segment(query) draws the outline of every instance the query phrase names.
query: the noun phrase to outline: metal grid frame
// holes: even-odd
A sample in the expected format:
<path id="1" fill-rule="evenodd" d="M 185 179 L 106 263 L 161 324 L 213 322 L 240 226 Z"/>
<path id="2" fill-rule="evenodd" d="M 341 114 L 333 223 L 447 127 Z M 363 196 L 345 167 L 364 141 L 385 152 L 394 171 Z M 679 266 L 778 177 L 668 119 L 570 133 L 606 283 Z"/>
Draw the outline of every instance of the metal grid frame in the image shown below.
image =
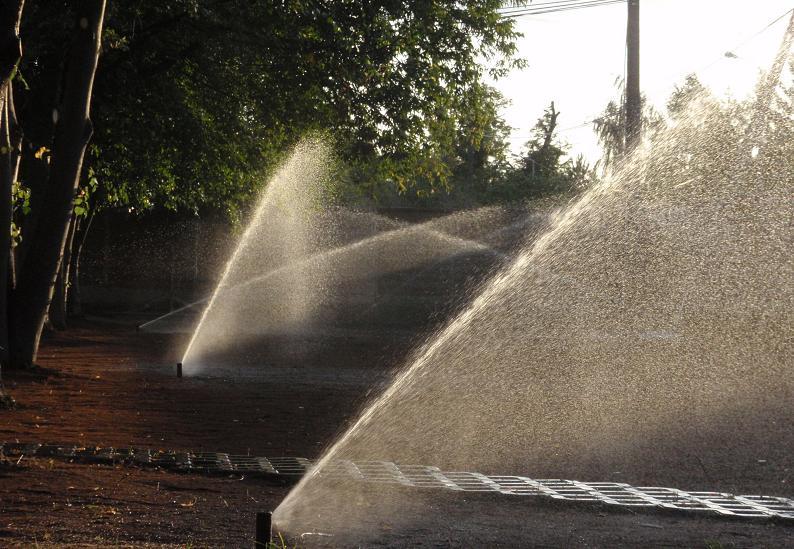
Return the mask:
<path id="1" fill-rule="evenodd" d="M 662 487 L 637 487 L 624 483 L 602 482 L 584 482 L 560 479 L 533 479 L 521 476 L 490 476 L 472 472 L 443 471 L 437 467 L 418 465 L 401 465 L 391 462 L 338 460 L 317 471 L 319 477 L 335 481 L 356 481 L 393 484 L 419 488 L 446 489 L 467 492 L 483 492 L 522 496 L 540 496 L 564 501 L 597 503 L 628 508 L 650 508 L 703 513 L 726 517 L 749 519 L 780 519 L 794 522 L 794 500 L 788 498 L 756 495 L 735 495 L 718 492 L 687 491 Z M 180 452 L 140 448 L 86 447 L 51 444 L 25 443 L 1 443 L 0 456 L 19 462 L 25 457 L 47 457 L 91 463 L 115 463 L 162 468 L 175 471 L 211 474 L 236 474 L 296 480 L 311 470 L 313 463 L 308 459 L 296 457 L 267 458 L 212 452 Z"/>

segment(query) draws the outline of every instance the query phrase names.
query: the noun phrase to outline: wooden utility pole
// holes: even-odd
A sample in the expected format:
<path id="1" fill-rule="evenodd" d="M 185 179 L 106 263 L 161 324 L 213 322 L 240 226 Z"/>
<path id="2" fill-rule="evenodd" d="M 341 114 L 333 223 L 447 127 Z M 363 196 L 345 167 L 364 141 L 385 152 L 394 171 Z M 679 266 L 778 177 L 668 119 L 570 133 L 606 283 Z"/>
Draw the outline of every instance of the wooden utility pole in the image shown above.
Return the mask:
<path id="1" fill-rule="evenodd" d="M 642 110 L 640 86 L 640 29 L 639 6 L 640 0 L 628 0 L 627 40 L 626 45 L 627 49 L 626 86 L 625 98 L 626 120 L 626 138 L 627 152 L 631 152 L 638 145 L 641 133 L 642 117 Z"/>

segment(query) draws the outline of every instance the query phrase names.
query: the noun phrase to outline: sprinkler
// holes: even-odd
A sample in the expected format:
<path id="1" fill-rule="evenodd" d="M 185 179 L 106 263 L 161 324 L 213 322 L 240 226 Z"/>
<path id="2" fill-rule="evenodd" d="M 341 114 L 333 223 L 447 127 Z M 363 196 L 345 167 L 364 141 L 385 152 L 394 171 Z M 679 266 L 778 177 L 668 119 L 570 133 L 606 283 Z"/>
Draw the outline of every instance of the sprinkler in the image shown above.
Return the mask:
<path id="1" fill-rule="evenodd" d="M 268 511 L 264 512 L 258 512 L 256 516 L 255 549 L 259 549 L 269 547 L 272 539 L 272 512 Z"/>
<path id="2" fill-rule="evenodd" d="M 176 374 L 177 378 L 182 378 L 182 364 L 181 362 L 176 364 Z"/>

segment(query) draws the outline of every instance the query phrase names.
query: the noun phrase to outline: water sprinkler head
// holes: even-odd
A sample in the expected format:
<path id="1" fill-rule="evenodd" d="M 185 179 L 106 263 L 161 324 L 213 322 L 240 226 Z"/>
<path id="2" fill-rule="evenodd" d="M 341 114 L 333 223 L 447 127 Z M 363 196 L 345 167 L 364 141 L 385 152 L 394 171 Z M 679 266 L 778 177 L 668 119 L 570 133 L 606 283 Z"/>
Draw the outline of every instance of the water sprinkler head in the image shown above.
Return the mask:
<path id="1" fill-rule="evenodd" d="M 176 374 L 178 378 L 182 378 L 182 364 L 181 362 L 176 364 Z"/>
<path id="2" fill-rule="evenodd" d="M 269 547 L 272 540 L 272 511 L 266 511 L 264 512 L 258 512 L 256 516 L 255 548 L 264 548 Z"/>

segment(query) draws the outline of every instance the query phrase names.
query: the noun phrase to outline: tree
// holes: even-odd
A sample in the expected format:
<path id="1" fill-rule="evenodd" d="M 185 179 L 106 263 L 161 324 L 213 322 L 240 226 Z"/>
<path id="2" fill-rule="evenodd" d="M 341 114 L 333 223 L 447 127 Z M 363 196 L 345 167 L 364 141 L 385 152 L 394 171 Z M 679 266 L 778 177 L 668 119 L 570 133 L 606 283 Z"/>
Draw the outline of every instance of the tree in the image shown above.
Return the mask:
<path id="1" fill-rule="evenodd" d="M 667 112 L 673 120 L 685 115 L 688 108 L 692 105 L 693 101 L 704 100 L 714 101 L 714 99 L 710 92 L 700 81 L 695 74 L 690 74 L 685 79 L 683 84 L 675 87 L 670 97 L 667 102 Z"/>
<path id="2" fill-rule="evenodd" d="M 525 145 L 525 154 L 518 158 L 516 169 L 510 178 L 516 183 L 525 187 L 524 196 L 536 198 L 551 195 L 564 195 L 572 193 L 586 186 L 591 182 L 592 174 L 589 166 L 582 156 L 564 159 L 570 146 L 557 138 L 559 113 L 553 101 L 532 129 L 532 137 Z"/>
<path id="3" fill-rule="evenodd" d="M 60 266 L 73 212 L 75 195 L 77 191 L 85 152 L 93 131 L 90 116 L 90 106 L 94 79 L 99 57 L 106 0 L 82 0 L 75 3 L 73 38 L 64 71 L 62 96 L 58 106 L 53 112 L 55 128 L 47 195 L 42 204 L 41 216 L 32 236 L 30 247 L 23 266 L 23 273 L 13 294 L 12 301 L 13 327 L 11 331 L 13 362 L 23 367 L 34 363 L 48 307 L 52 298 L 55 281 Z"/>
<path id="4" fill-rule="evenodd" d="M 470 91 L 480 86 L 482 58 L 488 58 L 494 75 L 516 66 L 513 23 L 498 16 L 499 1 L 482 0 L 461 6 L 451 2 L 366 3 L 301 1 L 256 4 L 241 0 L 183 0 L 167 3 L 146 1 L 110 4 L 102 64 L 96 76 L 94 111 L 99 121 L 86 163 L 102 187 L 88 198 L 86 208 L 117 207 L 138 214 L 159 208 L 197 215 L 220 211 L 236 222 L 284 151 L 304 133 L 318 131 L 334 136 L 341 156 L 369 177 L 352 179 L 366 192 L 372 181 L 383 181 L 400 192 L 431 193 L 446 186 L 456 162 L 452 151 L 456 128 L 469 108 Z M 34 144 L 48 143 L 48 121 L 43 114 L 50 112 L 62 54 L 59 45 L 68 35 L 58 10 L 39 10 L 28 22 L 30 33 L 54 37 L 37 46 L 22 64 L 31 89 L 24 97 L 26 132 Z M 76 219 L 75 242 L 83 242 L 89 223 Z M 31 229 L 38 214 L 35 189 Z M 65 295 L 69 281 L 60 280 L 57 286 Z"/>
<path id="5" fill-rule="evenodd" d="M 622 79 L 617 79 L 616 84 L 620 91 L 619 99 L 610 101 L 601 115 L 594 120 L 594 128 L 603 150 L 602 160 L 600 162 L 603 169 L 609 169 L 620 163 L 630 151 L 628 121 L 626 110 L 625 89 L 625 84 Z M 642 94 L 641 103 L 641 122 L 640 126 L 642 130 L 640 138 L 653 135 L 663 124 L 663 119 L 648 103 L 646 97 Z"/>
<path id="6" fill-rule="evenodd" d="M 474 185 L 474 195 L 477 203 L 496 203 L 515 202 L 552 197 L 569 196 L 591 184 L 594 178 L 593 170 L 581 155 L 576 158 L 566 158 L 568 145 L 558 137 L 558 122 L 560 114 L 553 101 L 534 126 L 530 140 L 525 144 L 524 153 L 512 162 L 507 161 L 507 146 L 506 139 L 510 129 L 498 116 L 496 110 L 501 104 L 495 103 L 485 111 L 492 114 L 481 118 L 488 123 L 483 126 L 482 135 L 495 136 L 480 143 L 481 149 L 463 150 L 475 160 L 469 164 L 462 162 L 461 166 L 475 165 L 479 169 L 467 171 L 483 182 Z M 467 143 L 466 139 L 460 139 L 457 143 Z M 453 188 L 452 193 L 459 192 L 459 188 Z M 460 158 L 465 159 L 466 155 L 461 154 Z"/>
<path id="7" fill-rule="evenodd" d="M 264 174 L 281 159 L 282 152 L 302 134 L 319 130 L 334 136 L 342 157 L 368 176 L 350 179 L 364 192 L 381 180 L 400 192 L 431 193 L 446 186 L 456 160 L 451 152 L 457 124 L 469 108 L 470 90 L 478 88 L 482 72 L 477 55 L 491 58 L 495 75 L 515 65 L 512 22 L 501 19 L 494 10 L 500 3 L 487 0 L 449 10 L 450 2 L 358 5 L 354 3 L 289 2 L 282 6 L 217 0 L 204 1 L 113 3 L 110 8 L 104 58 L 97 75 L 94 109 L 99 120 L 88 162 L 103 189 L 91 195 L 87 207 L 121 207 L 138 214 L 158 207 L 197 215 L 219 210 L 235 221 L 266 179 Z M 26 68 L 32 88 L 53 88 L 50 68 L 58 63 L 58 47 L 40 47 Z M 47 112 L 50 99 L 46 94 L 31 94 L 29 111 Z M 69 283 L 62 279 L 57 283 L 59 308 Z M 73 232 L 76 242 L 83 242 L 88 222 Z M 52 35 L 64 32 L 54 20 L 45 26 Z M 79 263 L 80 253 L 70 254 Z"/>
<path id="8" fill-rule="evenodd" d="M 13 208 L 12 199 L 12 190 L 17 177 L 19 162 L 19 138 L 13 102 L 13 93 L 12 80 L 17 70 L 22 54 L 22 45 L 19 30 L 24 0 L 4 1 L 0 7 L 0 229 L 5 225 L 5 230 L 0 230 L 0 373 L 9 362 L 8 319 L 7 303 L 11 238 L 11 225 Z M 4 394 L 0 382 L 0 404 L 7 405 L 11 402 Z"/>
<path id="9" fill-rule="evenodd" d="M 379 173 L 400 190 L 444 187 L 455 165 L 454 142 L 468 108 L 468 94 L 482 84 L 484 59 L 495 77 L 522 63 L 515 58 L 513 22 L 498 15 L 499 0 L 478 0 L 463 4 L 449 0 L 362 3 L 307 0 L 252 2 L 245 0 L 194 0 L 115 2 L 108 7 L 108 27 L 103 29 L 99 0 L 76 0 L 69 2 L 31 3 L 21 24 L 30 46 L 19 66 L 24 84 L 16 88 L 16 112 L 25 135 L 20 176 L 31 212 L 21 222 L 22 246 L 17 249 L 18 283 L 12 296 L 13 353 L 20 366 L 33 362 L 56 275 L 61 272 L 55 317 L 63 306 L 70 277 L 79 262 L 79 250 L 96 211 L 104 206 L 134 213 L 163 208 L 195 215 L 218 210 L 236 220 L 266 179 L 262 177 L 303 133 L 320 130 L 335 136 L 342 158 Z M 90 148 L 85 152 L 91 133 L 88 115 L 94 79 L 93 110 L 98 121 Z M 104 63 L 96 69 L 101 36 Z M 78 21 L 76 31 L 67 21 Z"/>
<path id="10" fill-rule="evenodd" d="M 560 160 L 566 151 L 567 146 L 555 141 L 559 113 L 555 108 L 554 101 L 545 111 L 543 115 L 538 121 L 532 131 L 532 138 L 526 144 L 527 153 L 519 159 L 519 166 L 526 173 L 534 177 L 548 178 L 557 174 L 560 168 Z"/>
<path id="11" fill-rule="evenodd" d="M 502 179 L 509 168 L 508 161 L 509 144 L 507 139 L 512 128 L 501 118 L 500 110 L 508 103 L 495 88 L 485 85 L 473 86 L 467 95 L 468 107 L 459 119 L 454 144 L 455 165 L 452 171 L 452 185 L 455 190 L 469 191 L 476 195 L 480 196 Z"/>
<path id="12" fill-rule="evenodd" d="M 502 3 L 492 0 L 461 3 L 449 1 L 367 2 L 292 1 L 276 3 L 253 3 L 241 0 L 163 3 L 151 1 L 115 4 L 112 9 L 108 54 L 97 80 L 97 112 L 110 122 L 97 129 L 95 170 L 102 183 L 114 187 L 107 195 L 146 209 L 153 205 L 198 212 L 207 208 L 227 209 L 233 216 L 261 185 L 262 173 L 280 159 L 280 153 L 306 131 L 322 131 L 335 136 L 342 156 L 349 161 L 379 163 L 377 170 L 404 191 L 418 185 L 444 186 L 451 172 L 447 163 L 455 129 L 468 107 L 470 92 L 480 84 L 482 58 L 490 59 L 494 75 L 516 65 L 513 22 L 500 17 L 496 10 Z"/>

